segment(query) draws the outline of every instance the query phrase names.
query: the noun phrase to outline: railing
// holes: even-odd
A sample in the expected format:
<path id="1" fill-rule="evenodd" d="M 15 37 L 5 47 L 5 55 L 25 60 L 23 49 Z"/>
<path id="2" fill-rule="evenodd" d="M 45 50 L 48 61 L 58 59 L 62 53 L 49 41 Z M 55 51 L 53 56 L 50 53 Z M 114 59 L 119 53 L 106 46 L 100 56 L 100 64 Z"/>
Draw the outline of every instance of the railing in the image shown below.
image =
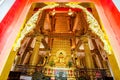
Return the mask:
<path id="1" fill-rule="evenodd" d="M 42 66 L 38 66 L 28 65 L 16 65 L 15 68 L 14 72 L 15 71 L 20 71 L 22 75 L 32 75 L 30 74 L 32 69 L 33 72 L 31 73 L 33 73 L 38 70 L 39 71 L 43 71 L 43 67 Z"/>
<path id="2" fill-rule="evenodd" d="M 106 80 L 106 78 L 111 78 L 112 78 L 111 74 L 109 70 L 110 69 L 88 69 L 82 68 L 80 69 L 76 69 L 75 71 L 75 75 L 77 80 L 91 80 L 91 76 L 92 78 L 92 80 Z M 110 80 L 111 80 L 112 79 L 110 79 Z"/>
<path id="3" fill-rule="evenodd" d="M 109 69 L 91 69 L 82 68 L 78 69 L 75 69 L 73 75 L 75 76 L 76 80 L 113 80 L 113 78 L 112 77 Z M 45 71 L 44 67 L 35 66 L 29 65 L 16 65 L 15 71 L 20 71 L 22 75 L 28 75 L 31 73 L 29 72 L 31 69 L 35 71 L 33 73 L 37 70 L 41 71 L 41 72 L 43 75 Z M 107 79 L 108 78 L 110 79 Z"/>

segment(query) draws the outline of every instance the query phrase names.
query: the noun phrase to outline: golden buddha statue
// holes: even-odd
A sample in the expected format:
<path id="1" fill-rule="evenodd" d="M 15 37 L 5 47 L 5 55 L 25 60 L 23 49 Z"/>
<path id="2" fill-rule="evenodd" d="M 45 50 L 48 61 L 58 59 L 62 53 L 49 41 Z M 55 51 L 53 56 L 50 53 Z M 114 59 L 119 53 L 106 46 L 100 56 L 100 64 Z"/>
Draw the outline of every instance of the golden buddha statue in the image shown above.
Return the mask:
<path id="1" fill-rule="evenodd" d="M 64 66 L 65 68 L 66 64 L 65 57 L 66 59 L 66 57 L 64 53 L 60 52 L 61 53 L 57 54 L 55 65 L 58 66 L 63 67 Z"/>

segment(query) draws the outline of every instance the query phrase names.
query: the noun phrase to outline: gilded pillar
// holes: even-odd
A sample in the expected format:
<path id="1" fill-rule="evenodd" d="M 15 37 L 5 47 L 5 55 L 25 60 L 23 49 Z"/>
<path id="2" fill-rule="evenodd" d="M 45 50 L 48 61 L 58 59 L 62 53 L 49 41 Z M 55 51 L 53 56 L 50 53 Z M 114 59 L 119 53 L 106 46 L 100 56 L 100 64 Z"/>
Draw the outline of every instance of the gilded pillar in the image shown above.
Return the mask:
<path id="1" fill-rule="evenodd" d="M 95 61 L 98 67 L 98 68 L 102 68 L 102 66 L 99 58 L 98 55 L 95 54 Z"/>
<path id="2" fill-rule="evenodd" d="M 90 69 L 94 68 L 93 61 L 91 53 L 88 42 L 88 39 L 86 38 L 84 38 L 84 46 L 85 56 L 86 68 Z"/>
<path id="3" fill-rule="evenodd" d="M 108 66 L 107 61 L 103 60 L 102 60 L 102 64 L 104 69 L 108 69 L 108 67 L 107 64 Z"/>
<path id="4" fill-rule="evenodd" d="M 42 37 L 43 36 L 37 36 L 36 39 L 35 45 L 33 51 L 33 52 L 30 59 L 30 63 L 28 64 L 33 65 L 37 65 L 39 60 L 39 56 L 40 58 L 39 54 L 39 50 Z"/>
<path id="5" fill-rule="evenodd" d="M 19 65 L 21 61 L 21 55 L 17 55 L 15 59 L 15 64 L 18 64 Z"/>
<path id="6" fill-rule="evenodd" d="M 16 55 L 14 62 L 11 69 L 13 71 L 17 70 L 16 69 L 16 67 L 15 69 L 16 65 L 19 65 L 21 61 L 21 56 L 20 55 Z"/>
<path id="7" fill-rule="evenodd" d="M 30 55 L 31 57 L 31 52 L 27 52 L 27 53 L 22 64 L 24 65 L 28 63 L 29 61 Z"/>
<path id="8" fill-rule="evenodd" d="M 91 53 L 88 42 L 88 38 L 84 37 L 86 38 L 83 38 L 84 44 L 85 58 L 86 68 L 89 69 L 93 69 L 94 67 L 93 61 Z M 89 75 L 91 80 L 93 79 L 92 76 L 92 72 L 90 72 L 92 71 L 88 72 L 88 76 Z"/>

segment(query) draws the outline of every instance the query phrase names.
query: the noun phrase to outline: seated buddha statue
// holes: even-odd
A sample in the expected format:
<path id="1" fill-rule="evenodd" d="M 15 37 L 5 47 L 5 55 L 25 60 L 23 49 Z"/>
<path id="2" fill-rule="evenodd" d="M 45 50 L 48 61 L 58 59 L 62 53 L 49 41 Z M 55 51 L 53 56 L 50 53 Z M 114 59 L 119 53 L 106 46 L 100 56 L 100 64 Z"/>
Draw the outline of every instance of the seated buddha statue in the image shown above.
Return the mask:
<path id="1" fill-rule="evenodd" d="M 58 58 L 58 63 L 64 63 L 65 61 L 64 60 L 64 56 L 62 52 L 60 52 Z"/>
<path id="2" fill-rule="evenodd" d="M 65 66 L 65 61 L 66 63 L 65 58 L 65 56 L 61 51 L 57 57 L 56 67 L 57 66 Z"/>

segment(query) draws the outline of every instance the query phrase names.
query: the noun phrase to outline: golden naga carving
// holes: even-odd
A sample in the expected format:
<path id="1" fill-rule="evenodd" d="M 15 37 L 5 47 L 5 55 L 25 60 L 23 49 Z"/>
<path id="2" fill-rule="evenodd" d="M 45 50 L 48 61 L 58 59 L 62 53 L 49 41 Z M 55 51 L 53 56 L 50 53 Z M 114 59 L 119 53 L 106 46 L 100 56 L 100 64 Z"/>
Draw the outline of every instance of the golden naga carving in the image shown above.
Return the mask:
<path id="1" fill-rule="evenodd" d="M 44 57 L 44 60 L 42 64 L 38 64 L 37 66 L 43 67 L 43 65 L 44 67 L 47 61 L 47 57 Z"/>
<path id="2" fill-rule="evenodd" d="M 91 13 L 86 10 L 87 9 L 81 6 L 77 4 L 80 4 L 77 2 L 69 2 L 71 3 L 67 3 L 66 6 L 68 6 L 72 8 L 77 8 L 82 9 L 86 16 L 86 19 L 89 25 L 89 29 L 100 38 L 100 39 L 104 44 L 104 49 L 107 53 L 111 54 L 112 52 L 112 50 L 108 41 L 107 42 L 107 37 L 106 36 L 100 27 L 100 26 L 97 21 Z M 24 37 L 32 31 L 33 31 L 36 26 L 38 17 L 39 17 L 39 14 L 44 10 L 49 8 L 53 8 L 58 6 L 60 5 L 54 2 L 45 2 L 46 5 L 48 5 L 44 7 L 39 10 L 29 19 L 24 28 L 21 32 L 20 36 L 17 41 L 13 48 L 14 51 L 16 51 L 20 48 L 22 40 L 24 39 Z"/>
<path id="3" fill-rule="evenodd" d="M 104 49 L 107 53 L 111 54 L 112 52 L 109 42 L 108 43 L 107 38 L 105 34 L 100 27 L 100 26 L 97 21 L 91 13 L 87 11 L 87 9 L 77 4 L 80 4 L 76 2 L 72 2 L 67 4 L 66 5 L 66 6 L 70 6 L 69 7 L 82 9 L 86 16 L 86 19 L 88 23 L 89 27 L 89 28 L 93 33 L 97 35 L 104 44 Z"/>

